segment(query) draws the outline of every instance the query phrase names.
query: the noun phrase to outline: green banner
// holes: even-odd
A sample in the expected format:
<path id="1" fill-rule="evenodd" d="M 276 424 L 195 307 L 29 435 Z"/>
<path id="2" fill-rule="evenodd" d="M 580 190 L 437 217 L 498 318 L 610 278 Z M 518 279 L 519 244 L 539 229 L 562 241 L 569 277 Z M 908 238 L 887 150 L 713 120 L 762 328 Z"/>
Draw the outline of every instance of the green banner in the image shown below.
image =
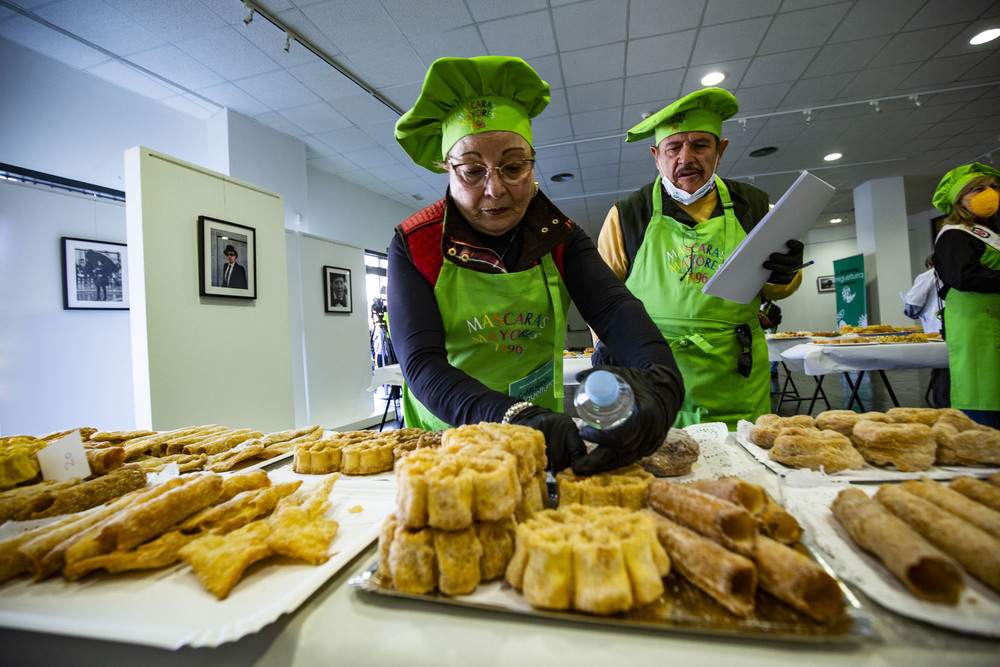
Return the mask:
<path id="1" fill-rule="evenodd" d="M 833 264 L 835 275 L 835 279 L 838 326 L 857 326 L 864 327 L 868 325 L 864 259 L 863 253 L 851 257 L 835 260 Z"/>

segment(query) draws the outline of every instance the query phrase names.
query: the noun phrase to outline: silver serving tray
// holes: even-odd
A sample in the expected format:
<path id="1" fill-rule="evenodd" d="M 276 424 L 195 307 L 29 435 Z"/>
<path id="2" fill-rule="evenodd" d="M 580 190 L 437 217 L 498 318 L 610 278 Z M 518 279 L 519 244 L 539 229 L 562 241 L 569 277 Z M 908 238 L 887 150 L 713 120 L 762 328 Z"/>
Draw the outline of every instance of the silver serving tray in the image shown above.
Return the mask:
<path id="1" fill-rule="evenodd" d="M 610 627 L 630 627 L 705 635 L 797 642 L 856 644 L 877 639 L 870 615 L 846 586 L 840 583 L 844 601 L 844 614 L 827 624 L 818 623 L 758 589 L 754 616 L 744 619 L 738 618 L 673 571 L 663 580 L 667 591 L 657 601 L 623 614 L 600 616 L 572 611 L 554 611 L 535 608 L 505 580 L 481 583 L 471 595 L 447 596 L 436 591 L 426 594 L 403 593 L 382 582 L 376 573 L 377 563 L 373 564 L 350 579 L 349 583 L 359 590 L 380 595 L 418 600 L 468 608 L 476 608 L 528 616 L 572 621 Z M 829 572 L 833 574 L 822 559 L 811 553 L 814 559 Z"/>

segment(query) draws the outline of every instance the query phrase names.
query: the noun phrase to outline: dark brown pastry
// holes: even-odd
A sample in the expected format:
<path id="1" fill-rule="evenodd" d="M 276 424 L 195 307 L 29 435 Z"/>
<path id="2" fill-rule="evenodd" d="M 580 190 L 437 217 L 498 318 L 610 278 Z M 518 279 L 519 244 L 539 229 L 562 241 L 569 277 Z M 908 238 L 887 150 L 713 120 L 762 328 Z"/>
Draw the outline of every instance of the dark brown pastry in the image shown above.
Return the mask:
<path id="1" fill-rule="evenodd" d="M 649 472 L 658 477 L 668 477 L 684 475 L 690 473 L 692 466 L 700 456 L 700 445 L 689 434 L 681 429 L 671 428 L 663 444 L 652 454 L 640 460 L 639 464 Z"/>

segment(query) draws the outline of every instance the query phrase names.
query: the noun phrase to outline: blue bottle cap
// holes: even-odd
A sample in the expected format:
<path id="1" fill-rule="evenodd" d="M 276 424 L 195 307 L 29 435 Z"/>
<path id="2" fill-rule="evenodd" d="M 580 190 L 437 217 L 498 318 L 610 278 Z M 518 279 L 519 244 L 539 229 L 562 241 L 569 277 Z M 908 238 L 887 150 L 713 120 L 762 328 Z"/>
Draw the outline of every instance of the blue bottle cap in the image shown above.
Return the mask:
<path id="1" fill-rule="evenodd" d="M 606 406 L 611 404 L 617 399 L 620 392 L 620 388 L 618 380 L 612 373 L 602 370 L 597 370 L 590 374 L 585 380 L 585 390 L 595 404 L 602 406 Z"/>

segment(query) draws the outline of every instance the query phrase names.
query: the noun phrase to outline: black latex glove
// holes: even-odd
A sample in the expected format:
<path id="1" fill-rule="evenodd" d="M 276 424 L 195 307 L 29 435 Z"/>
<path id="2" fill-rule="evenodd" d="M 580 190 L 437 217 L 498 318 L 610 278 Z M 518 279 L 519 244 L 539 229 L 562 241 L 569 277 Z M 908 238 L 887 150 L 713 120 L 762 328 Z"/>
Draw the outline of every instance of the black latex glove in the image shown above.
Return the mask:
<path id="1" fill-rule="evenodd" d="M 804 244 L 794 238 L 785 242 L 790 251 L 786 253 L 771 253 L 768 260 L 761 265 L 772 272 L 767 282 L 775 284 L 789 284 L 794 278 L 799 268 L 803 263 Z"/>
<path id="2" fill-rule="evenodd" d="M 607 345 L 606 345 L 599 339 L 595 344 L 591 357 L 593 367 L 603 365 L 616 365 L 616 363 Z"/>
<path id="3" fill-rule="evenodd" d="M 570 416 L 537 406 L 531 406 L 520 411 L 509 422 L 527 426 L 542 432 L 545 436 L 546 450 L 550 470 L 555 473 L 570 467 L 586 455 L 586 447 L 575 423 Z"/>
<path id="4" fill-rule="evenodd" d="M 578 475 L 590 475 L 629 465 L 652 453 L 662 445 L 669 429 L 675 420 L 684 395 L 683 384 L 678 373 L 669 371 L 664 366 L 656 366 L 647 370 L 632 368 L 603 366 L 579 372 L 576 377 L 581 382 L 591 373 L 598 368 L 616 373 L 630 384 L 634 395 L 636 408 L 629 419 L 612 429 L 600 430 L 587 426 L 579 432 L 583 439 L 599 446 L 573 465 L 573 472 Z"/>

